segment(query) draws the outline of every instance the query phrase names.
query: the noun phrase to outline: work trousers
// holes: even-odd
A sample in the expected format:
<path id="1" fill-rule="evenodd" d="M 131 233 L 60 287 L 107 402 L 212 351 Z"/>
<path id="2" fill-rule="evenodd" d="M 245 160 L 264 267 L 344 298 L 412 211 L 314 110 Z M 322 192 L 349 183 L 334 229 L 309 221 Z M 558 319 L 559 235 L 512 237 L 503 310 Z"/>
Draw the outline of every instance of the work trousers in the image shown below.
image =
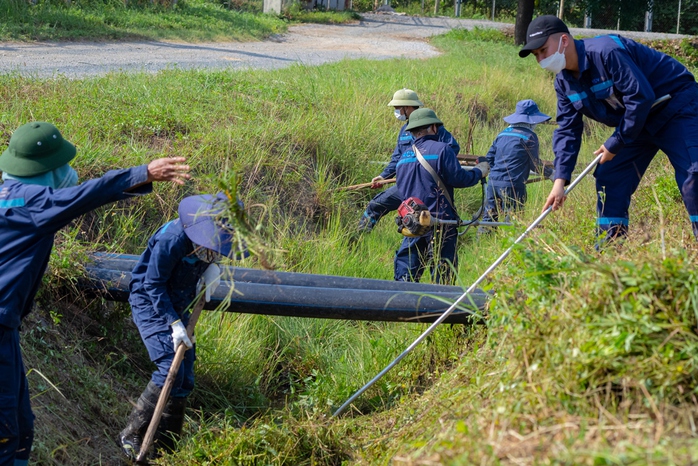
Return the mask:
<path id="1" fill-rule="evenodd" d="M 672 97 L 684 101 L 685 105 L 655 133 L 651 134 L 644 129 L 636 140 L 622 148 L 612 160 L 596 167 L 595 173 L 597 194 L 597 234 L 601 241 L 626 235 L 629 223 L 628 211 L 631 199 L 651 161 L 659 149 L 666 153 L 675 171 L 675 178 L 688 213 L 694 235 L 698 239 L 698 91 L 690 91 Z"/>
<path id="2" fill-rule="evenodd" d="M 457 246 L 458 232 L 455 226 L 449 225 L 439 225 L 425 235 L 418 237 L 405 237 L 400 247 L 396 252 L 394 260 L 394 279 L 397 281 L 418 282 L 427 266 L 431 265 L 432 278 L 435 283 L 446 284 L 452 284 L 454 276 L 454 271 L 457 267 Z"/>
<path id="3" fill-rule="evenodd" d="M 157 366 L 151 377 L 151 381 L 161 389 L 164 385 L 165 381 L 175 356 L 174 345 L 171 330 L 167 329 L 145 336 L 141 332 L 141 336 L 149 355 L 151 361 Z M 178 398 L 187 397 L 193 389 L 195 384 L 194 366 L 196 345 L 186 352 L 173 383 L 170 396 Z M 181 320 L 185 326 L 188 324 L 189 313 Z"/>
<path id="4" fill-rule="evenodd" d="M 389 212 L 397 210 L 402 202 L 402 199 L 396 186 L 394 185 L 389 188 L 377 194 L 368 204 L 359 222 L 359 231 L 370 232 L 379 220 Z"/>
<path id="5" fill-rule="evenodd" d="M 513 213 L 521 210 L 526 202 L 527 198 L 527 192 L 525 184 L 520 186 L 514 185 L 499 185 L 492 182 L 487 184 L 485 205 L 482 220 L 495 222 L 499 220 L 499 214 L 504 213 L 507 217 L 509 213 Z"/>
<path id="6" fill-rule="evenodd" d="M 15 464 L 26 464 L 30 455 L 34 434 L 34 415 L 31 409 L 28 385 L 19 342 L 19 330 L 0 326 L 0 466 L 15 466 Z"/>

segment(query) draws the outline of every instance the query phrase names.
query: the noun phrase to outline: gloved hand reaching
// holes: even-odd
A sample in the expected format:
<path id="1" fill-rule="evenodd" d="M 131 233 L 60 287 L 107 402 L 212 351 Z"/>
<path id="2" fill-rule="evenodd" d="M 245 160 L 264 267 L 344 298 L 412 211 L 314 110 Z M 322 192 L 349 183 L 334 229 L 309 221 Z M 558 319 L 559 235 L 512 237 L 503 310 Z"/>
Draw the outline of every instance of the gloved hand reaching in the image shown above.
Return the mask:
<path id="1" fill-rule="evenodd" d="M 375 176 L 371 181 L 371 189 L 376 189 L 381 187 L 383 185 L 378 182 L 385 180 L 384 179 L 382 176 Z"/>
<path id="2" fill-rule="evenodd" d="M 486 178 L 488 176 L 490 169 L 489 163 L 485 161 L 486 162 L 480 162 L 475 165 L 474 168 L 479 169 L 482 173 L 482 178 Z"/>
<path id="3" fill-rule="evenodd" d="M 219 267 L 215 263 L 211 263 L 202 275 L 197 285 L 197 296 L 203 290 L 205 290 L 205 301 L 210 302 L 211 297 L 219 285 L 221 280 L 221 272 Z"/>
<path id="4" fill-rule="evenodd" d="M 177 320 L 171 325 L 172 329 L 172 335 L 175 353 L 180 344 L 181 343 L 185 345 L 187 349 L 191 349 L 194 346 L 188 335 L 185 327 L 181 320 Z"/>

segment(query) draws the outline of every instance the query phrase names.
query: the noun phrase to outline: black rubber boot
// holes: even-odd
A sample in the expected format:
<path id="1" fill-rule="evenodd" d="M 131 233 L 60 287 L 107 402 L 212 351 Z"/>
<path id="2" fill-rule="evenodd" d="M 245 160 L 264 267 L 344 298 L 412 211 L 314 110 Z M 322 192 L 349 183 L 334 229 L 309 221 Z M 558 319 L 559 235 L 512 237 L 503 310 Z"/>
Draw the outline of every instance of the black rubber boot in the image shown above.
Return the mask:
<path id="1" fill-rule="evenodd" d="M 161 389 L 151 381 L 139 398 L 128 419 L 127 426 L 119 435 L 119 442 L 123 451 L 130 460 L 136 461 L 141 449 L 142 442 L 154 413 L 155 409 Z"/>
<path id="2" fill-rule="evenodd" d="M 175 446 L 181 435 L 183 425 L 186 406 L 186 398 L 180 398 L 170 397 L 165 407 L 155 435 L 154 442 L 155 450 L 169 453 L 174 451 Z"/>

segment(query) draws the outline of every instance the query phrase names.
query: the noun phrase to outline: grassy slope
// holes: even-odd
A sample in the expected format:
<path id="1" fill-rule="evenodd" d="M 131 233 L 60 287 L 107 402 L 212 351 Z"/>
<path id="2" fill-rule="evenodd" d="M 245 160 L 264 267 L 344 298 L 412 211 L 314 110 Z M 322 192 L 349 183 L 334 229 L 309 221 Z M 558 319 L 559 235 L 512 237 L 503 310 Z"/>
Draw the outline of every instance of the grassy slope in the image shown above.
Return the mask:
<path id="1" fill-rule="evenodd" d="M 275 16 L 224 8 L 220 4 L 203 0 L 187 0 L 179 2 L 172 8 L 164 8 L 157 2 L 131 2 L 131 7 L 126 7 L 126 2 L 106 2 L 102 3 L 78 2 L 69 6 L 61 2 L 39 2 L 35 5 L 28 2 L 13 0 L 0 0 L 0 15 L 4 19 L 0 24 L 0 40 L 144 40 L 176 40 L 193 42 L 204 41 L 233 41 L 258 40 L 286 30 L 287 23 Z"/>
<path id="2" fill-rule="evenodd" d="M 421 325 L 355 323 L 252 316 L 206 315 L 199 329 L 198 388 L 192 400 L 186 440 L 167 464 L 337 464 L 341 462 L 408 464 L 537 461 L 620 461 L 624 458 L 689 458 L 692 451 L 694 364 L 693 244 L 668 163 L 658 156 L 634 200 L 632 215 L 638 222 L 633 239 L 624 248 L 598 256 L 592 254 L 593 186 L 587 180 L 562 211 L 552 216 L 527 244 L 498 270 L 491 284 L 499 291 L 486 325 L 464 332 L 458 327 L 443 327 L 358 401 L 356 408 L 374 415 L 332 421 L 326 416 L 366 380 L 370 379 L 425 328 Z M 0 77 L 0 120 L 4 142 L 16 125 L 33 118 L 55 122 L 81 150 L 75 165 L 84 178 L 110 168 L 144 162 L 157 154 L 184 154 L 195 167 L 196 180 L 185 189 L 159 187 L 153 196 L 102 209 L 60 235 L 39 309 L 25 326 L 23 345 L 38 418 L 35 454 L 41 464 L 119 464 L 113 439 L 146 379 L 150 367 L 124 307 L 76 301 L 74 292 L 58 285 L 75 276 L 86 249 L 138 252 L 152 229 L 173 215 L 178 199 L 191 192 L 210 191 L 234 172 L 244 174 L 240 193 L 276 248 L 273 260 L 287 270 L 384 278 L 392 277 L 392 252 L 399 242 L 389 218 L 351 250 L 346 241 L 369 193 L 346 194 L 332 188 L 373 177 L 393 146 L 397 125 L 384 103 L 396 88 L 411 86 L 434 108 L 465 149 L 472 134 L 472 153 L 484 153 L 519 98 L 534 98 L 545 112 L 555 112 L 550 78 L 530 61 L 516 59 L 514 46 L 457 33 L 434 41 L 449 53 L 429 61 L 346 62 L 314 68 L 298 67 L 270 72 L 203 72 L 170 70 L 153 75 L 115 75 L 87 80 L 30 80 L 9 76 Z M 537 184 L 529 189 L 530 208 L 517 227 L 477 243 L 470 232 L 463 238 L 459 276 L 465 286 L 480 274 L 536 215 L 549 186 Z M 609 130 L 591 124 L 583 146 L 582 162 L 603 141 Z M 472 189 L 458 194 L 463 215 L 476 209 L 479 193 Z M 549 159 L 551 127 L 541 127 L 542 156 Z M 46 378 L 64 393 L 63 400 Z"/>

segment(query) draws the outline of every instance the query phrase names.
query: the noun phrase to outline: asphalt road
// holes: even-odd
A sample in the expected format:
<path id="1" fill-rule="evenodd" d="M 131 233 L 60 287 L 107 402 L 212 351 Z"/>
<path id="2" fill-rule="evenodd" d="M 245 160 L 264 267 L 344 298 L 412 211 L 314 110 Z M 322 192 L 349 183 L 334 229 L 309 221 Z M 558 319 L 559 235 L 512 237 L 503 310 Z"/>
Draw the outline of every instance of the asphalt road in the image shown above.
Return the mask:
<path id="1" fill-rule="evenodd" d="M 0 73 L 18 73 L 22 75 L 43 77 L 57 75 L 72 77 L 94 76 L 116 71 L 131 72 L 155 72 L 166 68 L 251 69 L 269 69 L 285 67 L 296 63 L 315 65 L 350 58 L 386 59 L 395 57 L 426 58 L 436 56 L 439 52 L 423 39 L 443 33 L 453 28 L 481 28 L 513 29 L 513 25 L 489 21 L 457 19 L 443 17 L 431 18 L 384 14 L 364 14 L 362 20 L 350 24 L 338 25 L 307 24 L 291 27 L 287 33 L 259 42 L 197 43 L 182 43 L 153 41 L 131 42 L 80 42 L 0 43 Z M 686 36 L 667 34 L 624 32 L 626 36 L 633 38 L 677 38 Z M 571 29 L 572 34 L 591 36 L 615 31 Z"/>

